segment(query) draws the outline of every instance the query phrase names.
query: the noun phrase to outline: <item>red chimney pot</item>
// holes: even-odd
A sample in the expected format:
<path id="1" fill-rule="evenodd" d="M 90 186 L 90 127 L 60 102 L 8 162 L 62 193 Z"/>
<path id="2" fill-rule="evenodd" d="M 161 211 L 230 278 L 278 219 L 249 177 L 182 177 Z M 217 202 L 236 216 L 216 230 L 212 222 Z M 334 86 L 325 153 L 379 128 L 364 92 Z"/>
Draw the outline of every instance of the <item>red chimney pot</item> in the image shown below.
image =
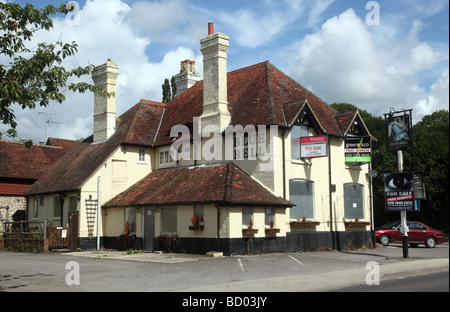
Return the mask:
<path id="1" fill-rule="evenodd" d="M 214 32 L 214 23 L 210 22 L 208 24 L 208 35 L 212 35 Z"/>

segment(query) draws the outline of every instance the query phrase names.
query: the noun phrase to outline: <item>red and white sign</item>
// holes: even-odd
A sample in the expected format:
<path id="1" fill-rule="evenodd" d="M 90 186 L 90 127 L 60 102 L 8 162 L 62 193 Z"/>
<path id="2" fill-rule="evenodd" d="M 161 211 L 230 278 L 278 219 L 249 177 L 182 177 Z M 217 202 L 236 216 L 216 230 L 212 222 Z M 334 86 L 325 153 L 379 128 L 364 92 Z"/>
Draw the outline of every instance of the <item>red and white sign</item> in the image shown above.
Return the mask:
<path id="1" fill-rule="evenodd" d="M 327 136 L 314 136 L 310 137 L 301 137 L 301 158 L 325 157 L 327 156 Z"/>

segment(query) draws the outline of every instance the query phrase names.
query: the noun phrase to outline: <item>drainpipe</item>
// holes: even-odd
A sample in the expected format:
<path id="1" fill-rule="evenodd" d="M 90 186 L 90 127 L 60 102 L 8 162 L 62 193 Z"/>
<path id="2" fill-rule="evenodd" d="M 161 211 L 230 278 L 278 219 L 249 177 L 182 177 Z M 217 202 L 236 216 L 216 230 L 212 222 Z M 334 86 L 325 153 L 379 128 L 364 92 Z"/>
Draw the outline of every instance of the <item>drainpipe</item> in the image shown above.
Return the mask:
<path id="1" fill-rule="evenodd" d="M 59 213 L 61 214 L 60 221 L 60 226 L 63 227 L 64 211 L 64 203 L 65 195 L 64 193 L 60 193 L 59 195 L 60 199 L 61 212 Z"/>
<path id="2" fill-rule="evenodd" d="M 97 183 L 98 181 L 97 188 L 98 195 L 97 206 L 97 251 L 101 250 L 100 249 L 100 227 L 101 209 L 101 178 L 99 175 L 98 178 Z"/>
<path id="3" fill-rule="evenodd" d="M 286 128 L 283 129 L 282 138 L 282 167 L 283 185 L 283 198 L 286 199 L 286 174 L 285 155 L 285 138 Z"/>
<path id="4" fill-rule="evenodd" d="M 335 249 L 335 237 L 333 229 L 333 219 L 332 212 L 333 214 L 332 203 L 332 194 L 331 165 L 331 138 L 329 138 L 328 143 L 328 166 L 329 186 L 329 203 L 330 223 L 330 230 L 332 238 L 332 248 Z"/>
<path id="5" fill-rule="evenodd" d="M 215 204 L 215 205 L 217 209 L 217 251 L 220 251 L 220 206 L 217 204 Z"/>

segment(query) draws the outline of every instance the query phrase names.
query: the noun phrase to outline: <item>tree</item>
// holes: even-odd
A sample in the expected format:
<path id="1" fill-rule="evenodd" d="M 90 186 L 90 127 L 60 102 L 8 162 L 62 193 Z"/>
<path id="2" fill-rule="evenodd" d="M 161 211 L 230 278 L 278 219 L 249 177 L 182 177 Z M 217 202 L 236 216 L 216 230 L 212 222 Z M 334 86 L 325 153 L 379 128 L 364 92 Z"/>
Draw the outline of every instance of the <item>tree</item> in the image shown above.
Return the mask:
<path id="1" fill-rule="evenodd" d="M 421 121 L 414 125 L 412 130 L 414 149 L 410 151 L 405 152 L 405 162 L 409 163 L 411 168 L 424 169 L 424 181 L 426 192 L 426 200 L 421 200 L 421 208 L 419 212 L 413 212 L 414 218 L 418 218 L 426 223 L 443 230 L 448 234 L 449 228 L 449 186 L 448 182 L 449 162 L 449 111 L 441 110 L 432 113 L 423 117 Z"/>
<path id="2" fill-rule="evenodd" d="M 163 103 L 167 103 L 171 101 L 171 100 L 175 98 L 177 91 L 176 85 L 175 82 L 175 78 L 173 75 L 169 83 L 169 81 L 167 78 L 165 79 L 163 84 L 162 85 L 162 94 L 163 96 L 162 101 Z"/>
<path id="3" fill-rule="evenodd" d="M 412 212 L 408 214 L 408 219 L 420 221 L 442 230 L 448 234 L 449 230 L 449 186 L 448 182 L 449 162 L 449 111 L 441 110 L 423 117 L 421 121 L 414 125 L 412 130 L 413 136 L 413 149 L 408 149 L 403 152 L 405 170 L 422 169 L 424 173 L 424 180 L 426 192 L 426 200 L 421 200 L 420 204 L 421 208 L 419 212 Z M 377 139 L 372 155 L 372 167 L 378 171 L 378 176 L 372 179 L 373 191 L 373 203 L 375 224 L 379 226 L 390 221 L 399 219 L 399 212 L 385 212 L 384 185 L 384 173 L 398 172 L 398 163 L 395 151 L 388 152 L 386 146 L 385 122 L 382 117 L 376 117 L 363 110 L 359 111 L 370 133 Z M 333 103 L 332 107 L 339 112 L 358 109 L 354 105 L 346 103 Z"/>
<path id="4" fill-rule="evenodd" d="M 16 137 L 17 121 L 11 105 L 17 104 L 23 109 L 34 109 L 37 105 L 47 107 L 52 100 L 61 103 L 66 99 L 62 92 L 67 88 L 72 91 L 82 93 L 86 91 L 99 92 L 106 97 L 114 95 L 103 92 L 103 88 L 82 82 L 68 84 L 68 79 L 91 74 L 95 67 L 93 65 L 71 69 L 66 69 L 62 64 L 63 60 L 76 54 L 78 45 L 74 42 L 70 43 L 57 42 L 53 43 L 38 43 L 36 47 L 28 47 L 35 33 L 42 30 L 49 31 L 53 28 L 52 14 L 66 14 L 75 9 L 68 4 L 63 4 L 57 8 L 52 5 L 39 9 L 28 3 L 23 7 L 16 3 L 0 2 L 0 54 L 8 60 L 0 65 L 0 121 L 11 128 L 5 132 L 9 137 Z"/>

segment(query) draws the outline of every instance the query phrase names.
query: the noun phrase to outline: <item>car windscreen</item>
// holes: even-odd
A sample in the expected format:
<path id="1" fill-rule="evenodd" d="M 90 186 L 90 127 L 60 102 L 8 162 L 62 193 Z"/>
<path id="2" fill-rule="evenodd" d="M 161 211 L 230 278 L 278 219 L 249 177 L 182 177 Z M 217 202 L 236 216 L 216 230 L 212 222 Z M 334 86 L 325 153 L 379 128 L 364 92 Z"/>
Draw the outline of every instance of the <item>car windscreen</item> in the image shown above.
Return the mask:
<path id="1" fill-rule="evenodd" d="M 386 229 L 394 229 L 401 223 L 399 222 L 392 222 L 388 223 L 382 226 L 381 228 Z"/>

